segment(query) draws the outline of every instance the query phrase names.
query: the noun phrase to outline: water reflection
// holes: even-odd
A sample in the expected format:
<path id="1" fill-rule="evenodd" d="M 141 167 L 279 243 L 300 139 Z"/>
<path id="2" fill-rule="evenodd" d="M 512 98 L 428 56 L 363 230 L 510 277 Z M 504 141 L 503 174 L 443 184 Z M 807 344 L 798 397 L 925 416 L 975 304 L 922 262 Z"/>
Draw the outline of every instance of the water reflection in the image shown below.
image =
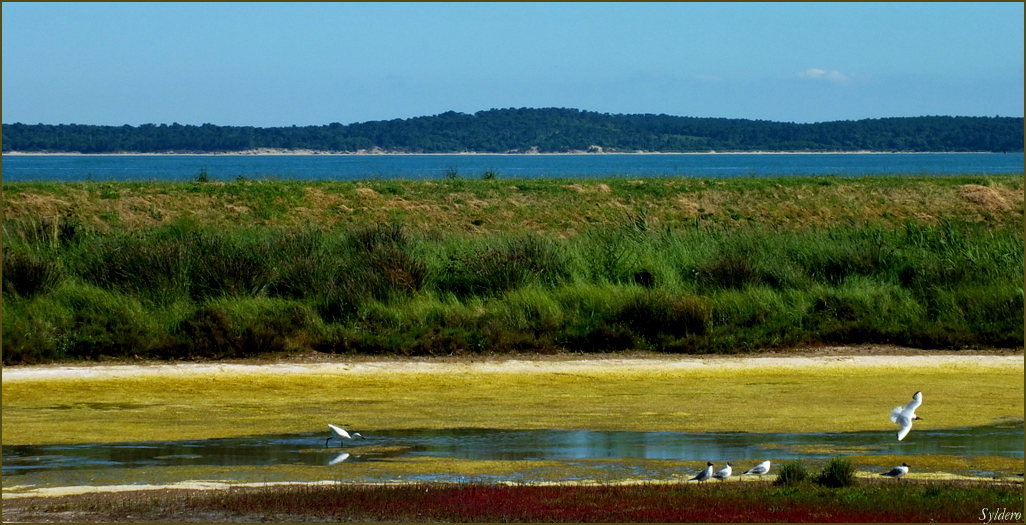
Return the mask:
<path id="1" fill-rule="evenodd" d="M 968 457 L 973 456 L 1023 457 L 1023 421 L 1017 421 L 982 427 L 916 431 L 912 438 L 898 443 L 891 431 L 837 434 L 764 434 L 730 433 L 687 434 L 667 432 L 597 432 L 593 431 L 456 429 L 450 430 L 397 430 L 365 433 L 360 445 L 323 447 L 324 433 L 316 433 L 158 443 L 154 442 L 76 445 L 3 446 L 3 485 L 34 484 L 37 477 L 55 475 L 66 479 L 93 479 L 93 474 L 139 472 L 145 476 L 156 468 L 191 467 L 236 467 L 250 473 L 241 477 L 261 477 L 261 466 L 300 466 L 340 468 L 345 463 L 436 457 L 453 459 L 526 461 L 535 460 L 563 461 L 567 466 L 589 459 L 625 459 L 621 467 L 614 462 L 601 468 L 608 470 L 627 470 L 620 476 L 644 476 L 630 461 L 640 459 L 747 461 L 827 458 L 846 453 L 865 454 L 945 454 Z M 441 473 L 416 476 L 407 479 L 438 480 L 450 475 Z M 521 476 L 530 477 L 529 469 Z"/>
<path id="2" fill-rule="evenodd" d="M 920 436 L 900 442 L 895 440 L 892 432 L 780 434 L 732 433 L 699 433 L 548 430 L 492 430 L 470 429 L 391 431 L 387 437 L 394 442 L 415 447 L 416 451 L 410 453 L 480 460 L 533 460 L 607 458 L 628 458 L 686 460 L 703 460 L 725 458 L 740 460 L 774 457 L 780 459 L 829 458 L 841 453 L 914 455 L 921 454 L 942 454 L 1023 457 L 1023 423 L 1018 422 L 976 427 L 919 431 Z"/>
<path id="3" fill-rule="evenodd" d="M 203 466 L 338 465 L 344 463 L 369 462 L 400 458 L 435 457 L 472 460 L 526 460 L 641 459 L 713 461 L 749 461 L 826 458 L 847 453 L 863 455 L 886 454 L 914 455 L 935 454 L 1023 458 L 1023 423 L 1019 421 L 986 426 L 933 430 L 918 430 L 903 442 L 896 441 L 892 432 L 782 434 L 641 432 L 619 431 L 449 429 L 437 430 L 390 430 L 364 433 L 360 446 L 323 447 L 324 433 L 312 433 L 187 441 L 73 445 L 3 446 L 3 481 L 23 474 L 81 469 Z"/>

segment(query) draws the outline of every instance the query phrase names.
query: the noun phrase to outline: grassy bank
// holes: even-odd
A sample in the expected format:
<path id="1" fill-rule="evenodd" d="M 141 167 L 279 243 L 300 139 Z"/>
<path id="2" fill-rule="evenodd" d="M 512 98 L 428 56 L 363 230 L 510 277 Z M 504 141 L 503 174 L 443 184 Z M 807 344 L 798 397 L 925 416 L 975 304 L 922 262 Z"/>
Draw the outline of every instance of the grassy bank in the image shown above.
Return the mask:
<path id="1" fill-rule="evenodd" d="M 271 352 L 321 352 L 400 355 L 443 355 L 503 352 L 605 352 L 637 349 L 673 353 L 731 353 L 817 343 L 888 343 L 925 348 L 1016 347 L 1023 346 L 1023 180 L 1021 175 L 978 177 L 500 180 L 321 182 L 239 180 L 227 183 L 4 183 L 3 364 L 134 356 L 165 359 L 246 357 Z"/>
<path id="2" fill-rule="evenodd" d="M 662 522 L 839 522 L 843 523 L 866 522 L 976 522 L 1021 521 L 1023 509 L 1022 486 L 942 483 L 922 484 L 886 481 L 834 489 L 812 486 L 775 486 L 765 483 L 654 484 L 586 486 L 558 486 L 431 485 L 377 486 L 279 487 L 206 492 L 166 491 L 159 493 L 102 494 L 26 500 L 4 500 L 4 513 L 22 521 L 185 521 L 198 517 L 204 521 L 367 522 Z"/>

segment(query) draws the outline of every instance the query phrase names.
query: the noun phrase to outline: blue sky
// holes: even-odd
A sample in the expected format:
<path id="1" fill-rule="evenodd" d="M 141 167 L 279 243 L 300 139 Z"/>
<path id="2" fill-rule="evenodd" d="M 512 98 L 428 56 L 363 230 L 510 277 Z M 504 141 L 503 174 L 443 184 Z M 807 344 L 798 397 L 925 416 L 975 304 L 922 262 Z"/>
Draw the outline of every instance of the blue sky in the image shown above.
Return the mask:
<path id="1" fill-rule="evenodd" d="M 278 126 L 360 122 L 512 107 L 561 107 L 611 113 L 644 113 L 804 122 L 929 115 L 1024 116 L 1024 3 L 145 3 L 73 3 L 2 2 L 2 122 L 134 125 L 157 123 Z"/>

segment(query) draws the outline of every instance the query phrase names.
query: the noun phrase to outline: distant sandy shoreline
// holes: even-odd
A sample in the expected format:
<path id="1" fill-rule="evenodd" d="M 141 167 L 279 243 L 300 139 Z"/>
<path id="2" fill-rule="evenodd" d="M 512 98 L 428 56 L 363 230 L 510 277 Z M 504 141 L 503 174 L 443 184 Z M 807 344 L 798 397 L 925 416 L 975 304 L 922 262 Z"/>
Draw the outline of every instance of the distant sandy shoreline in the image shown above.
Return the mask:
<path id="1" fill-rule="evenodd" d="M 969 366 L 1023 367 L 1024 355 L 1019 351 L 967 354 L 929 354 L 912 350 L 877 348 L 870 352 L 850 347 L 833 347 L 822 352 L 802 355 L 738 356 L 621 357 L 617 356 L 553 358 L 537 357 L 387 359 L 363 358 L 349 359 L 329 358 L 316 362 L 292 361 L 265 363 L 230 363 L 226 362 L 125 364 L 39 365 L 3 367 L 2 382 L 66 379 L 88 379 L 101 380 L 130 377 L 211 374 L 288 374 L 465 373 L 582 373 L 613 370 L 692 370 L 711 369 L 734 370 L 769 368 L 796 368 L 844 366 L 878 367 Z"/>
<path id="2" fill-rule="evenodd" d="M 88 153 L 67 152 L 47 153 L 14 151 L 3 153 L 3 157 L 12 156 L 86 156 L 90 157 L 111 156 L 385 156 L 392 155 L 415 156 L 558 156 L 581 155 L 597 156 L 608 155 L 739 155 L 743 154 L 774 155 L 802 155 L 849 154 L 853 155 L 878 154 L 976 154 L 997 153 L 984 151 L 972 152 L 920 152 L 898 151 L 726 151 L 678 152 L 651 152 L 647 151 L 623 152 L 574 151 L 562 153 L 538 153 L 532 152 L 512 153 L 464 152 L 438 153 L 413 153 L 378 150 L 370 151 L 342 152 L 299 149 L 293 150 L 266 148 L 231 152 L 209 152 L 205 153 L 177 152 L 147 153 L 140 152 Z"/>

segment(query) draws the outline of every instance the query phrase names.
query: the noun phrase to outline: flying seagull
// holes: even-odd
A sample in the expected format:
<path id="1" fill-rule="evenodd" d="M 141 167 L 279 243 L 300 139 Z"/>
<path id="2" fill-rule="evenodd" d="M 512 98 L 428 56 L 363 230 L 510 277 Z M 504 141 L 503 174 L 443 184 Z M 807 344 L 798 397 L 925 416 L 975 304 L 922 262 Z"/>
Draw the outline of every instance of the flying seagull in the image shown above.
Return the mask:
<path id="1" fill-rule="evenodd" d="M 897 424 L 901 427 L 896 437 L 900 441 L 904 439 L 910 431 L 912 427 L 912 421 L 923 419 L 915 414 L 915 410 L 922 404 L 922 392 L 917 392 L 909 403 L 904 407 L 895 407 L 892 411 L 890 418 L 893 423 Z"/>

